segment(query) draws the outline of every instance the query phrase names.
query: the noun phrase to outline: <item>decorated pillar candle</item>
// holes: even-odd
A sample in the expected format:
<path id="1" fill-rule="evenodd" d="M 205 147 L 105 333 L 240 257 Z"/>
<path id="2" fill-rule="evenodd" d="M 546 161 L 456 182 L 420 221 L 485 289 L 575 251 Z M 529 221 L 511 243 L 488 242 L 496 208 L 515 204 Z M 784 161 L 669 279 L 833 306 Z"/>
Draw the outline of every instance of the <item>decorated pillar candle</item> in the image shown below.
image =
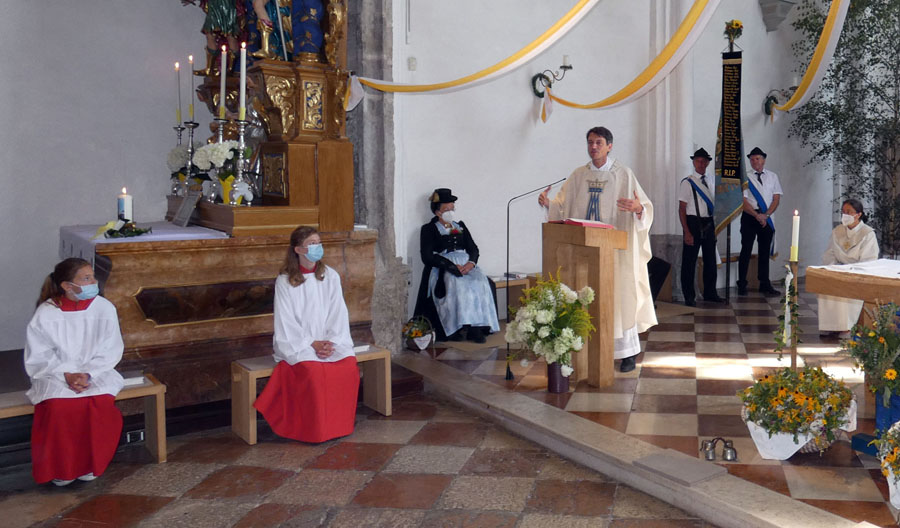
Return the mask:
<path id="1" fill-rule="evenodd" d="M 218 114 L 219 119 L 225 119 L 226 114 L 225 110 L 226 90 L 227 64 L 227 48 L 224 44 L 221 48 L 220 79 L 219 116 Z"/>
<path id="2" fill-rule="evenodd" d="M 118 219 L 123 220 L 133 221 L 133 197 L 127 194 L 126 188 L 122 187 L 122 193 L 117 196 L 117 215 Z"/>
<path id="3" fill-rule="evenodd" d="M 240 67 L 239 101 L 239 114 L 238 119 L 243 122 L 246 118 L 246 42 L 241 42 Z"/>
<path id="4" fill-rule="evenodd" d="M 799 227 L 799 213 L 796 209 L 794 213 L 792 225 L 791 248 L 790 249 L 790 261 L 794 262 L 798 261 Z"/>
<path id="5" fill-rule="evenodd" d="M 182 106 L 180 90 L 180 67 L 179 62 L 175 62 L 176 84 L 177 99 L 176 116 L 176 126 L 180 126 L 182 122 Z"/>

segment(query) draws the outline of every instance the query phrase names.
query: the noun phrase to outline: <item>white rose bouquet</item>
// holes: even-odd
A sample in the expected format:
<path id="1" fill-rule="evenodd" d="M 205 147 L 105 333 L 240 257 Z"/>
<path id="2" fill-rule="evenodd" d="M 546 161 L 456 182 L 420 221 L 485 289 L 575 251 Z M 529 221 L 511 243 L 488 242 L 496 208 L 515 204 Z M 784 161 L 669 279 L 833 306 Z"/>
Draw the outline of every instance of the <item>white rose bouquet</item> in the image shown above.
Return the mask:
<path id="1" fill-rule="evenodd" d="M 538 281 L 537 285 L 523 292 L 523 306 L 515 311 L 515 319 L 507 325 L 505 340 L 511 344 L 522 344 L 537 355 L 544 358 L 548 364 L 559 362 L 563 376 L 568 376 L 573 372 L 571 354 L 581 350 L 584 344 L 584 340 L 594 329 L 587 307 L 594 299 L 594 291 L 588 286 L 576 292 L 552 276 L 548 281 Z"/>

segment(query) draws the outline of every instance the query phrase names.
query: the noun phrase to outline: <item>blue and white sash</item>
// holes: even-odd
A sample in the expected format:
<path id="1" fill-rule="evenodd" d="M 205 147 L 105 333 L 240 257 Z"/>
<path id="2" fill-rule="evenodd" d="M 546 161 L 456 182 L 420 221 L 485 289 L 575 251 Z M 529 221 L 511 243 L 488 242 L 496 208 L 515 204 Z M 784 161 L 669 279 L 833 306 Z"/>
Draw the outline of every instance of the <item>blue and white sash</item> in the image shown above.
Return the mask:
<path id="1" fill-rule="evenodd" d="M 681 181 L 687 181 L 700 196 L 706 204 L 709 217 L 712 217 L 714 212 L 714 204 L 700 186 L 697 185 L 690 177 L 686 177 Z M 696 211 L 697 216 L 700 217 L 699 211 Z"/>
<path id="2" fill-rule="evenodd" d="M 747 177 L 747 181 L 749 190 L 756 200 L 758 209 L 762 213 L 767 213 L 768 206 L 765 201 L 764 201 L 760 192 L 756 187 L 751 178 Z M 767 217 L 767 224 L 772 230 L 774 234 L 775 231 L 774 224 L 771 217 Z M 773 240 L 772 247 L 770 247 L 770 256 L 775 256 L 774 245 L 774 235 Z"/>

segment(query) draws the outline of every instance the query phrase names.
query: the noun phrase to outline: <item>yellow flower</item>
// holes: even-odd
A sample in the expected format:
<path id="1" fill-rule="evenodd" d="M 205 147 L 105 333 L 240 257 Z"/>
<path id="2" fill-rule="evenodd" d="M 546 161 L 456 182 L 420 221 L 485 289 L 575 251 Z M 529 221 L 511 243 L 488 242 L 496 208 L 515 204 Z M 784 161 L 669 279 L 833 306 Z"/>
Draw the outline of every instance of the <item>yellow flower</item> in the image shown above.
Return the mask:
<path id="1" fill-rule="evenodd" d="M 884 377 L 889 380 L 893 380 L 897 378 L 897 371 L 892 368 L 885 370 Z"/>
<path id="2" fill-rule="evenodd" d="M 849 341 L 848 344 L 850 347 L 854 347 L 857 346 L 857 342 L 855 341 Z"/>
<path id="3" fill-rule="evenodd" d="M 869 337 L 874 337 L 876 335 L 874 331 L 870 331 L 868 334 Z"/>
<path id="4" fill-rule="evenodd" d="M 888 475 L 889 477 L 889 473 L 887 468 L 883 468 L 882 471 L 883 476 L 887 477 Z"/>
<path id="5" fill-rule="evenodd" d="M 780 387 L 777 394 L 779 398 L 782 398 L 786 396 L 787 395 L 787 391 L 785 388 L 781 387 Z"/>

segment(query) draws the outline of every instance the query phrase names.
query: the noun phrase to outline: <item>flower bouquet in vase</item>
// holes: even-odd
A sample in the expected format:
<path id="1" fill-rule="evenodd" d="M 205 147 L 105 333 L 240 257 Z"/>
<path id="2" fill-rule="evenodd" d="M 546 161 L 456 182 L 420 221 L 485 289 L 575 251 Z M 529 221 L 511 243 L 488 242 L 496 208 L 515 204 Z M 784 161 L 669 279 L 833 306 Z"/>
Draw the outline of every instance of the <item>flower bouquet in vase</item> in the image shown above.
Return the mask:
<path id="1" fill-rule="evenodd" d="M 234 183 L 238 156 L 239 142 L 231 140 L 227 140 L 222 142 L 205 144 L 194 153 L 194 163 L 202 169 L 209 170 L 215 167 L 218 180 L 218 188 L 222 202 L 226 204 L 231 203 L 232 196 L 236 204 L 240 204 L 244 198 L 252 200 L 253 195 L 249 185 L 245 182 Z M 252 152 L 248 146 L 245 150 L 245 156 L 249 156 Z"/>
<path id="2" fill-rule="evenodd" d="M 881 435 L 881 437 L 873 442 L 878 447 L 877 456 L 880 461 L 882 473 L 886 478 L 889 490 L 890 504 L 896 508 L 900 508 L 900 422 L 894 424 Z"/>
<path id="3" fill-rule="evenodd" d="M 408 321 L 403 327 L 403 335 L 406 341 L 406 345 L 409 350 L 422 351 L 434 342 L 434 333 L 433 328 L 429 320 L 422 316 L 415 316 Z"/>
<path id="4" fill-rule="evenodd" d="M 785 460 L 798 451 L 806 453 L 824 451 L 836 440 L 840 430 L 851 431 L 856 430 L 856 418 L 857 404 L 850 389 L 841 381 L 834 379 L 821 369 L 806 366 L 803 370 L 796 370 L 786 367 L 760 379 L 753 385 L 737 393 L 743 403 L 742 416 L 761 456 L 766 459 Z"/>
<path id="5" fill-rule="evenodd" d="M 552 277 L 545 281 L 538 281 L 536 286 L 524 290 L 521 307 L 515 311 L 515 318 L 507 325 L 505 338 L 508 343 L 522 345 L 537 356 L 545 359 L 548 366 L 548 391 L 557 393 L 568 392 L 568 377 L 573 372 L 572 363 L 572 353 L 580 351 L 583 347 L 584 341 L 594 329 L 587 307 L 594 299 L 594 291 L 589 287 L 585 287 L 577 292 L 559 281 L 558 277 Z"/>
<path id="6" fill-rule="evenodd" d="M 871 392 L 875 394 L 876 412 L 876 433 L 880 434 L 889 429 L 892 425 L 900 420 L 900 380 L 897 375 L 900 370 L 900 309 L 896 303 L 878 305 L 873 312 L 867 312 L 873 321 L 871 328 L 858 324 L 853 327 L 850 339 L 843 342 L 843 346 L 857 363 L 857 369 L 864 371 L 867 386 Z"/>

